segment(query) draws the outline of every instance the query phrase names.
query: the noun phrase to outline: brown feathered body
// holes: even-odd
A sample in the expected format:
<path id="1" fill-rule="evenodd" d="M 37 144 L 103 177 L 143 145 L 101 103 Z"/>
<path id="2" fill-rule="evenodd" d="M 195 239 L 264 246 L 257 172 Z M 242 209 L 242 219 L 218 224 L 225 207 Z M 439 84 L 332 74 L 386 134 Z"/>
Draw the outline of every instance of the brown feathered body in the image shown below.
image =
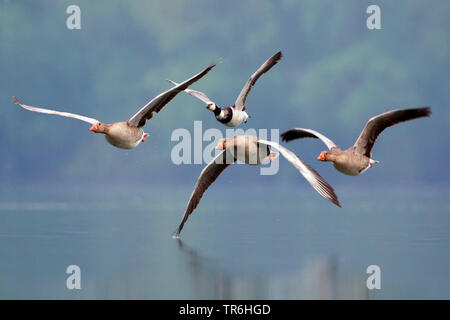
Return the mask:
<path id="1" fill-rule="evenodd" d="M 141 128 L 137 127 L 133 127 L 128 125 L 127 121 L 123 121 L 110 124 L 105 124 L 103 132 L 106 140 L 112 145 L 122 149 L 132 149 L 136 147 L 141 142 L 144 137 L 145 133 Z"/>

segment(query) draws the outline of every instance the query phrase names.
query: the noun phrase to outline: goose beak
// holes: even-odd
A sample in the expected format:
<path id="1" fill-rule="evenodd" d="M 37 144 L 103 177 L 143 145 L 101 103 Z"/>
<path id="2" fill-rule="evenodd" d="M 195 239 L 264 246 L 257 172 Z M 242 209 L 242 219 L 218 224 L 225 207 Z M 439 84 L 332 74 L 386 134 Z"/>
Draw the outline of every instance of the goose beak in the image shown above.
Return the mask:
<path id="1" fill-rule="evenodd" d="M 97 132 L 98 130 L 98 124 L 93 124 L 89 130 L 93 132 Z"/>
<path id="2" fill-rule="evenodd" d="M 317 159 L 317 160 L 324 161 L 325 161 L 325 156 L 322 154 L 320 154 Z"/>
<path id="3" fill-rule="evenodd" d="M 224 147 L 224 142 L 222 139 L 221 142 L 220 140 L 215 148 L 217 150 L 222 150 L 226 149 Z"/>

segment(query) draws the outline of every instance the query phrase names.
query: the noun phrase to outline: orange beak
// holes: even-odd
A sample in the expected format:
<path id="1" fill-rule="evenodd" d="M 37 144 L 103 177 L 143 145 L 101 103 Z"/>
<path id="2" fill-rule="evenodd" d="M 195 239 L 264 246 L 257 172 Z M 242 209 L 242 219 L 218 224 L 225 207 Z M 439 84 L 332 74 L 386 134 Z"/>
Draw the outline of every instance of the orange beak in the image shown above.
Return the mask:
<path id="1" fill-rule="evenodd" d="M 216 147 L 214 148 L 218 150 L 223 150 L 225 149 L 224 146 L 225 139 L 220 139 Z"/>
<path id="2" fill-rule="evenodd" d="M 324 161 L 325 161 L 325 157 L 324 154 L 321 153 L 318 157 L 317 160 Z"/>
<path id="3" fill-rule="evenodd" d="M 93 124 L 89 130 L 95 132 L 99 131 L 98 130 L 98 124 Z"/>

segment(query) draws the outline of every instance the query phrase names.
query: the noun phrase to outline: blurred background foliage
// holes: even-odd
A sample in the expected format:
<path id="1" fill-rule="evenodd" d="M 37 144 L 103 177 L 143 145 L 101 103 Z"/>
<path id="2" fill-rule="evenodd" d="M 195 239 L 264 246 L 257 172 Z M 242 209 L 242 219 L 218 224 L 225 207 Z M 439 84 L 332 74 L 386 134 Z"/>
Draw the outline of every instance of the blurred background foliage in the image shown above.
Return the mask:
<path id="1" fill-rule="evenodd" d="M 449 1 L 340 1 L 246 1 L 183 1 L 16 1 L 0 0 L 0 120 L 0 184 L 81 183 L 139 183 L 153 185 L 193 184 L 203 165 L 175 166 L 170 159 L 170 151 L 176 143 L 170 140 L 173 129 L 185 128 L 193 132 L 193 120 L 203 120 L 203 129 L 214 128 L 226 131 L 204 107 L 203 103 L 185 94 L 180 94 L 146 125 L 150 138 L 135 150 L 119 150 L 106 143 L 101 135 L 92 134 L 85 123 L 75 120 L 38 114 L 21 109 L 12 103 L 11 96 L 16 95 L 23 103 L 86 115 L 107 122 L 125 120 L 156 95 L 171 86 L 163 79 L 184 80 L 216 60 L 223 62 L 192 87 L 205 92 L 221 106 L 231 105 L 247 79 L 265 59 L 280 49 L 284 54 L 283 60 L 257 82 L 247 101 L 247 108 L 252 117 L 244 128 L 279 128 L 281 132 L 292 127 L 304 127 L 319 130 L 345 148 L 353 144 L 368 118 L 390 109 L 431 106 L 434 113 L 430 119 L 422 119 L 390 128 L 381 135 L 373 151 L 373 157 L 382 162 L 356 181 L 337 173 L 330 165 L 317 162 L 316 157 L 324 147 L 320 142 L 311 140 L 291 142 L 288 146 L 313 166 L 333 184 L 383 183 L 417 183 L 448 184 L 450 174 L 447 164 L 450 116 L 449 101 Z M 258 171 L 239 168 L 225 179 L 247 183 L 288 182 L 304 184 L 283 159 L 278 178 L 257 176 Z M 366 29 L 366 7 L 377 3 L 381 8 L 382 30 Z M 81 30 L 68 30 L 66 9 L 71 3 L 81 7 Z"/>

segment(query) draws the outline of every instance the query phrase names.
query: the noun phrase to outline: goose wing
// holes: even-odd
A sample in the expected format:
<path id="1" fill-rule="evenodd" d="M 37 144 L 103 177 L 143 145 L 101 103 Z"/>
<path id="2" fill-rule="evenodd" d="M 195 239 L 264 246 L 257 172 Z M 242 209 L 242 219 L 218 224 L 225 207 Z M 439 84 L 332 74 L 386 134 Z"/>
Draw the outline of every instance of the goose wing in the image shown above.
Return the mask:
<path id="1" fill-rule="evenodd" d="M 198 91 L 190 89 L 185 89 L 184 91 L 189 94 L 193 96 L 207 104 L 215 104 L 205 93 Z M 175 85 L 175 86 L 179 85 L 179 84 L 169 79 L 165 79 L 169 82 Z"/>
<path id="2" fill-rule="evenodd" d="M 304 162 L 296 155 L 291 151 L 275 142 L 258 139 L 257 143 L 262 144 L 268 145 L 278 150 L 304 177 L 319 194 L 326 199 L 338 206 L 341 207 L 338 198 L 333 189 L 314 169 Z"/>
<path id="3" fill-rule="evenodd" d="M 245 102 L 248 95 L 250 91 L 254 85 L 261 75 L 270 70 L 282 57 L 282 53 L 283 52 L 279 51 L 263 63 L 255 73 L 253 73 L 241 91 L 234 105 L 237 110 L 244 111 L 245 109 Z"/>
<path id="4" fill-rule="evenodd" d="M 100 122 L 98 120 L 80 115 L 66 112 L 62 112 L 49 109 L 40 108 L 26 105 L 22 104 L 14 95 L 13 97 L 13 101 L 18 105 L 25 109 L 29 110 L 30 111 L 61 116 L 66 117 L 77 119 L 88 123 L 93 124 Z"/>
<path id="5" fill-rule="evenodd" d="M 294 128 L 292 129 L 287 131 L 281 134 L 282 140 L 286 142 L 296 139 L 308 137 L 314 138 L 318 138 L 323 141 L 329 150 L 333 148 L 338 148 L 338 147 L 333 141 L 329 139 L 325 136 L 314 130 L 301 128 Z"/>
<path id="6" fill-rule="evenodd" d="M 135 127 L 140 127 L 144 126 L 146 121 L 152 118 L 155 111 L 157 113 L 166 105 L 180 92 L 184 90 L 207 74 L 217 64 L 213 64 L 208 67 L 201 72 L 197 74 L 189 79 L 183 82 L 160 94 L 154 98 L 143 107 L 134 115 L 128 120 L 128 125 Z"/>
<path id="7" fill-rule="evenodd" d="M 205 167 L 202 171 L 195 185 L 184 214 L 181 222 L 176 230 L 173 235 L 174 238 L 178 238 L 181 231 L 185 223 L 188 219 L 190 215 L 195 209 L 199 203 L 204 193 L 208 188 L 218 177 L 227 167 L 235 161 L 225 149 Z"/>
<path id="8" fill-rule="evenodd" d="M 430 107 L 423 107 L 425 108 L 403 109 L 392 110 L 371 118 L 367 123 L 354 145 L 355 151 L 368 157 L 371 158 L 371 151 L 376 140 L 380 133 L 385 129 L 398 123 L 422 117 L 428 117 L 431 113 Z"/>

